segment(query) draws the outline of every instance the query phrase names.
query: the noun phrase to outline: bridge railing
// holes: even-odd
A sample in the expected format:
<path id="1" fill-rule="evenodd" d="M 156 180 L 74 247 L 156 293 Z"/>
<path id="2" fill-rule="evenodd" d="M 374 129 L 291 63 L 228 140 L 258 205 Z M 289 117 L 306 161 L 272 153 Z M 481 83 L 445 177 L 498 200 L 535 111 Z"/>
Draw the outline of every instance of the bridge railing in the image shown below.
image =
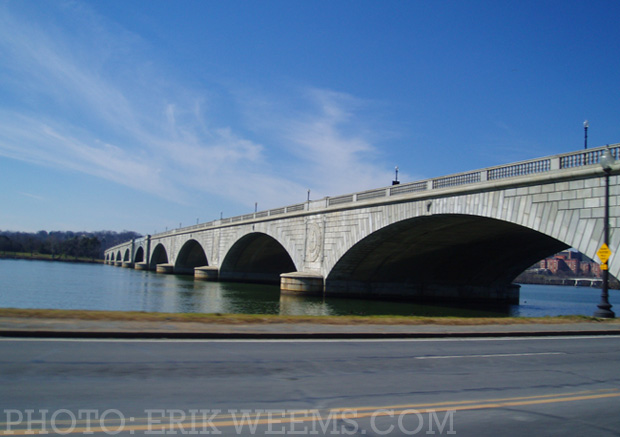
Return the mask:
<path id="1" fill-rule="evenodd" d="M 474 172 L 444 177 L 432 180 L 432 189 L 437 189 L 456 186 L 480 182 L 482 180 L 481 171 L 477 171 L 479 172 Z"/>
<path id="2" fill-rule="evenodd" d="M 594 164 L 598 164 L 601 156 L 606 147 L 604 148 L 594 149 L 579 153 L 563 155 L 560 158 L 560 168 L 570 168 Z M 620 145 L 617 144 L 609 147 L 610 150 L 615 159 L 618 159 L 620 149 Z"/>
<path id="3" fill-rule="evenodd" d="M 542 159 L 540 160 L 532 161 L 499 167 L 487 170 L 487 180 L 494 180 L 512 177 L 529 175 L 535 173 L 546 172 L 551 170 L 551 159 Z"/>
<path id="4" fill-rule="evenodd" d="M 616 159 L 620 158 L 620 143 L 609 146 L 541 158 L 452 175 L 407 183 L 355 193 L 326 198 L 258 212 L 217 220 L 182 228 L 174 229 L 156 235 L 160 237 L 181 232 L 187 232 L 206 229 L 211 227 L 291 213 L 319 209 L 339 205 L 374 199 L 434 190 L 489 181 L 525 176 L 533 174 L 598 164 L 604 149 L 609 148 Z"/>

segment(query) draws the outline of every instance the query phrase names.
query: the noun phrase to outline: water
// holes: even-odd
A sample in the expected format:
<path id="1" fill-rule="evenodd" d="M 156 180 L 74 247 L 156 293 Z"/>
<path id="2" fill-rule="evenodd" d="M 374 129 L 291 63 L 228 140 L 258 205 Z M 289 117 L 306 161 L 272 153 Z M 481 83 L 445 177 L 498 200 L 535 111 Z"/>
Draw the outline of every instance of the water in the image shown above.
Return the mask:
<path id="1" fill-rule="evenodd" d="M 235 313 L 302 315 L 362 315 L 491 316 L 506 315 L 531 317 L 565 315 L 592 315 L 599 300 L 600 290 L 594 288 L 536 285 L 522 285 L 520 305 L 460 307 L 454 308 L 436 305 L 421 305 L 412 303 L 369 300 L 310 297 L 280 296 L 279 286 L 195 281 L 192 277 L 159 274 L 104 265 L 4 259 L 0 262 L 0 307 L 9 308 L 81 309 L 98 310 L 164 312 Z M 611 304 L 620 305 L 620 292 L 610 289 Z"/>

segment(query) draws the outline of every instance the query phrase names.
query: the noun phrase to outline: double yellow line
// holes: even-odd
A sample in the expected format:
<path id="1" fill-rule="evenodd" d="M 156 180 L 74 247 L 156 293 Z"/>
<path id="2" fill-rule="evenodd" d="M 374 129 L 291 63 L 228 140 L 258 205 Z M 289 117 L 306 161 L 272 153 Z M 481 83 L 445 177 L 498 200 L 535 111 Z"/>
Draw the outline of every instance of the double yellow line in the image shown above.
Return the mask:
<path id="1" fill-rule="evenodd" d="M 458 411 L 481 409 L 503 408 L 504 407 L 566 402 L 570 402 L 615 397 L 620 397 L 620 389 L 604 389 L 600 390 L 583 391 L 568 393 L 521 397 L 503 398 L 480 400 L 467 400 L 463 401 L 405 405 L 398 405 L 375 407 L 363 407 L 351 409 L 331 409 L 335 412 L 351 410 L 362 412 L 358 417 L 371 417 L 374 411 L 385 410 L 396 413 L 402 412 L 408 410 L 416 410 L 421 413 L 429 412 Z"/>
<path id="2" fill-rule="evenodd" d="M 567 393 L 558 393 L 545 395 L 488 399 L 480 399 L 429 403 L 337 408 L 326 410 L 255 410 L 251 413 L 246 410 L 240 410 L 240 414 L 217 414 L 214 420 L 176 420 L 173 416 L 169 417 L 173 423 L 162 423 L 168 416 L 158 416 L 158 423 L 152 423 L 153 417 L 105 420 L 105 425 L 91 426 L 86 420 L 66 421 L 55 421 L 53 428 L 51 423 L 37 423 L 40 427 L 14 428 L 12 422 L 0 422 L 0 435 L 27 435 L 50 434 L 57 432 L 61 434 L 102 433 L 112 433 L 146 431 L 157 433 L 184 431 L 209 430 L 230 427 L 241 429 L 263 425 L 280 425 L 319 422 L 326 419 L 346 419 L 350 421 L 364 418 L 388 416 L 393 417 L 406 413 L 424 413 L 489 409 L 520 406 L 583 401 L 598 399 L 620 397 L 620 389 L 611 389 L 582 391 Z M 263 418 L 268 411 L 279 412 L 275 417 Z M 175 412 L 180 410 L 153 410 Z M 64 429 L 58 425 L 69 425 Z"/>

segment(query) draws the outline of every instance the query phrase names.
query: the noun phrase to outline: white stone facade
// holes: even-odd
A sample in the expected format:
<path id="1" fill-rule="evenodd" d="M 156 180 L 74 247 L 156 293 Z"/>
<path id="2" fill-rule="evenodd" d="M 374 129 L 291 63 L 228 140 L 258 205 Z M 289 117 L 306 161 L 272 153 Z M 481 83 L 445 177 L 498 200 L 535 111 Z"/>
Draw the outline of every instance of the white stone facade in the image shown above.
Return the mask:
<path id="1" fill-rule="evenodd" d="M 255 233 L 265 234 L 279 243 L 290 257 L 297 271 L 328 278 L 334 267 L 348 251 L 365 238 L 380 230 L 403 221 L 422 217 L 459 216 L 494 219 L 536 231 L 578 250 L 594 260 L 603 240 L 605 193 L 605 175 L 596 161 L 602 149 L 591 149 L 588 156 L 581 152 L 479 171 L 467 174 L 374 190 L 368 192 L 313 201 L 291 207 L 198 225 L 151 236 L 117 246 L 106 251 L 106 262 L 118 261 L 118 253 L 122 259 L 133 261 L 137 248 L 142 247 L 150 263 L 157 244 L 165 248 L 169 264 L 176 265 L 182 247 L 190 240 L 195 240 L 203 250 L 210 267 L 221 267 L 230 251 L 242 238 Z M 615 254 L 620 243 L 619 221 L 620 213 L 620 183 L 618 167 L 612 171 L 610 179 L 610 248 Z M 620 273 L 620 256 L 612 255 L 609 264 L 611 274 L 617 277 Z M 499 171 L 522 171 L 524 167 L 526 174 L 499 178 L 493 176 Z M 431 189 L 437 181 L 467 180 L 456 185 Z M 562 168 L 562 160 L 572 163 L 581 158 L 587 164 Z M 528 164 L 545 166 L 543 170 L 527 173 Z M 614 145 L 614 151 L 618 154 L 618 145 Z M 588 165 L 587 158 L 595 161 Z"/>

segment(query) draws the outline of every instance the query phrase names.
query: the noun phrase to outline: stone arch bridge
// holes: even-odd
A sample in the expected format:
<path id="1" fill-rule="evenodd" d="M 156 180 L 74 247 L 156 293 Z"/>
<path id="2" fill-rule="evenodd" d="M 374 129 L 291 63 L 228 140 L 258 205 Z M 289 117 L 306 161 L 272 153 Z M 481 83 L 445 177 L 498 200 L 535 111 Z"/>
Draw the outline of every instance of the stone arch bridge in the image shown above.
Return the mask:
<path id="1" fill-rule="evenodd" d="M 106 250 L 105 263 L 165 273 L 194 274 L 196 279 L 280 283 L 282 292 L 434 300 L 485 300 L 513 302 L 518 299 L 518 287 L 511 284 L 517 275 L 540 259 L 571 247 L 594 259 L 603 241 L 605 180 L 599 160 L 605 148 L 601 147 L 426 180 L 322 199 L 181 228 L 129 241 Z M 620 165 L 614 164 L 610 180 L 610 249 L 615 252 L 619 242 L 620 190 L 618 186 Z M 611 255 L 608 271 L 616 277 L 620 272 L 620 257 Z M 617 159 L 620 143 L 609 147 Z"/>

